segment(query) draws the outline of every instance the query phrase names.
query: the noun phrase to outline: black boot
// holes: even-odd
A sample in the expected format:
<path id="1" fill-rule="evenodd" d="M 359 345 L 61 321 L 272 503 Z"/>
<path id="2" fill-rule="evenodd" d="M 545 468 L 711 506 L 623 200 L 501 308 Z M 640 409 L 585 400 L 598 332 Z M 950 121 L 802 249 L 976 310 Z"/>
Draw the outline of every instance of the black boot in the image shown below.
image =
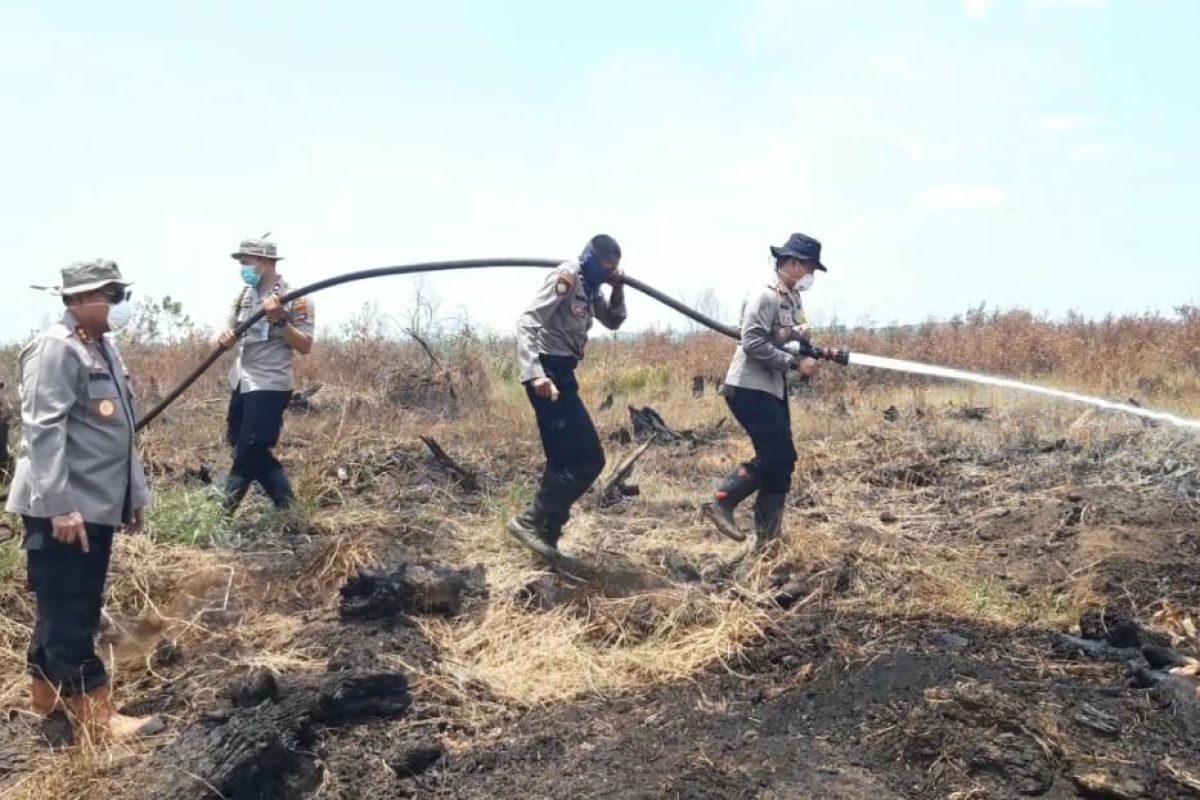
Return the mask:
<path id="1" fill-rule="evenodd" d="M 283 510 L 290 508 L 294 500 L 294 494 L 288 476 L 282 467 L 277 467 L 267 473 L 266 477 L 260 482 L 264 490 L 276 509 Z"/>
<path id="2" fill-rule="evenodd" d="M 231 472 L 226 478 L 224 490 L 224 498 L 222 504 L 222 513 L 227 516 L 232 516 L 240 505 L 252 484 L 252 480 Z"/>
<path id="3" fill-rule="evenodd" d="M 757 497 L 754 511 L 756 538 L 754 546 L 756 550 L 763 550 L 772 542 L 780 537 L 784 508 L 786 501 L 787 493 L 766 493 L 760 492 Z"/>
<path id="4" fill-rule="evenodd" d="M 745 499 L 759 489 L 760 483 L 758 477 L 743 466 L 739 467 L 727 477 L 718 488 L 715 501 L 705 505 L 704 510 L 722 534 L 737 541 L 743 541 L 746 537 L 737 527 L 735 519 L 735 508 Z"/>
<path id="5" fill-rule="evenodd" d="M 556 530 L 549 524 L 545 514 L 540 512 L 535 506 L 531 506 L 508 522 L 506 527 L 508 532 L 522 544 L 537 554 L 547 558 L 556 558 L 559 554 L 557 547 L 557 539 L 561 532 L 561 526 Z"/>

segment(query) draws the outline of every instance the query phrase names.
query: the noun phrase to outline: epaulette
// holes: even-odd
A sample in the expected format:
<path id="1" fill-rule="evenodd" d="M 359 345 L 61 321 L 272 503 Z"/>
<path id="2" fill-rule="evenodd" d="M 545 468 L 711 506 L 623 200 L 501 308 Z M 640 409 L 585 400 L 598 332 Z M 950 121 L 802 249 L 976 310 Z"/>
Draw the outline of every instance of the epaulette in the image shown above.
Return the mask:
<path id="1" fill-rule="evenodd" d="M 559 270 L 556 282 L 556 294 L 563 295 L 571 291 L 575 283 L 576 275 L 574 271 L 564 268 Z"/>

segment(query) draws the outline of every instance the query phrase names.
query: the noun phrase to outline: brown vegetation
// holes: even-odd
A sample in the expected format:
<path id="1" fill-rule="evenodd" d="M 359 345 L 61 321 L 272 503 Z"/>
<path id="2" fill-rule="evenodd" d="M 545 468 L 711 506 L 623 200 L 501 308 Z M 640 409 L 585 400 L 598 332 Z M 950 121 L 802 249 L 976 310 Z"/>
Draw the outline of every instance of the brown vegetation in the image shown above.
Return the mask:
<path id="1" fill-rule="evenodd" d="M 230 707 L 229 688 L 252 674 L 311 682 L 327 671 L 393 671 L 407 674 L 413 707 L 404 716 L 349 725 L 317 723 L 303 748 L 319 755 L 318 774 L 295 777 L 314 796 L 559 796 L 940 797 L 1075 796 L 1111 784 L 1133 796 L 1182 797 L 1200 773 L 1183 714 L 1163 715 L 1145 691 L 1125 688 L 1124 653 L 1086 656 L 1053 648 L 1045 637 L 1070 630 L 1088 608 L 1118 607 L 1182 654 L 1197 655 L 1200 480 L 1191 472 L 1200 448 L 1188 433 L 1010 395 L 828 366 L 794 401 L 798 464 L 783 547 L 758 561 L 705 525 L 698 510 L 719 477 L 750 449 L 713 390 L 694 397 L 693 376 L 721 377 L 734 344 L 713 334 L 626 336 L 593 344 L 580 379 L 595 415 L 612 466 L 639 446 L 624 436 L 630 406 L 652 406 L 671 427 L 712 433 L 651 446 L 634 470 L 641 494 L 607 507 L 586 496 L 562 543 L 588 569 L 581 584 L 550 574 L 506 538 L 502 522 L 529 498 L 540 467 L 540 447 L 516 374 L 512 343 L 459 332 L 416 342 L 365 335 L 322 344 L 300 367 L 302 386 L 321 385 L 306 410 L 289 414 L 282 451 L 304 504 L 298 519 L 282 520 L 253 503 L 231 524 L 221 523 L 203 474 L 221 475 L 228 457 L 219 440 L 226 396 L 219 366 L 145 432 L 141 443 L 158 495 L 146 537 L 123 538 L 115 555 L 105 642 L 123 701 L 166 714 L 169 734 L 138 747 L 52 750 L 15 724 L 0 737 L 0 793 L 19 798 L 136 797 L 168 778 L 161 753 L 207 714 Z M 1183 413 L 1200 409 L 1200 316 L 1188 311 L 1178 320 L 1153 317 L 1050 323 L 1019 313 L 969 315 L 960 323 L 889 332 L 850 332 L 841 341 L 856 350 L 1045 381 Z M 486 584 L 447 613 L 417 609 L 386 619 L 345 619 L 340 588 L 365 570 L 395 571 L 407 564 L 452 565 Z M 0 551 L 0 703 L 19 708 L 25 691 L 23 650 L 32 616 L 19 552 L 11 542 Z M 146 400 L 167 389 L 206 352 L 203 341 L 126 348 Z M 473 489 L 431 455 L 419 437 L 431 436 L 480 481 Z M 429 391 L 397 391 L 411 376 L 427 377 Z"/>

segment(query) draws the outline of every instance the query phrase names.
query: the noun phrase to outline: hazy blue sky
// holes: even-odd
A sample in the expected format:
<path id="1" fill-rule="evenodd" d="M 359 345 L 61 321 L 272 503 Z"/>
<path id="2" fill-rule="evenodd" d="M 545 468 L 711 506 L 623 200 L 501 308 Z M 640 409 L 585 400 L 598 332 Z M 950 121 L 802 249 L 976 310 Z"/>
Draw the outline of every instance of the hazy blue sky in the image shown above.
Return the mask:
<path id="1" fill-rule="evenodd" d="M 592 232 L 609 231 L 624 245 L 626 270 L 673 294 L 716 288 L 731 318 L 748 287 L 768 277 L 766 246 L 799 229 L 823 240 L 830 270 L 808 297 L 819 315 L 906 321 L 953 313 L 979 301 L 1055 313 L 1162 310 L 1195 298 L 1200 201 L 1200 3 L 1188 0 L 900 0 L 573 3 L 547 2 L 37 2 L 1 1 L 0 21 L 0 263 L 8 282 L 0 339 L 19 339 L 54 311 L 56 301 L 23 288 L 30 282 L 54 282 L 64 262 L 101 255 L 116 259 L 144 293 L 175 295 L 204 323 L 222 320 L 239 285 L 229 253 L 240 238 L 271 230 L 284 255 L 283 272 L 297 284 L 346 270 L 417 260 L 491 256 L 571 257 Z M 516 271 L 431 279 L 446 313 L 462 307 L 477 321 L 508 332 L 541 276 Z M 317 302 L 321 326 L 335 326 L 368 300 L 401 312 L 412 297 L 413 279 L 388 279 L 325 292 Z M 632 299 L 631 326 L 680 321 L 648 299 Z"/>

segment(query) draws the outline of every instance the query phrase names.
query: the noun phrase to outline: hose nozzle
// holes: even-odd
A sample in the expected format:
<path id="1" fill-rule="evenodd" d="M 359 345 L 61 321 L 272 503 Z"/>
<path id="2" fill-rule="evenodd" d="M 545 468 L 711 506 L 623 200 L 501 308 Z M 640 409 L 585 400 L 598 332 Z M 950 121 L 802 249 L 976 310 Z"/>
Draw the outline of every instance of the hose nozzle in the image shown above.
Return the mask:
<path id="1" fill-rule="evenodd" d="M 839 347 L 824 347 L 815 345 L 805 338 L 798 341 L 799 347 L 799 355 L 820 360 L 827 360 L 843 366 L 849 364 L 850 353 L 848 349 Z"/>

